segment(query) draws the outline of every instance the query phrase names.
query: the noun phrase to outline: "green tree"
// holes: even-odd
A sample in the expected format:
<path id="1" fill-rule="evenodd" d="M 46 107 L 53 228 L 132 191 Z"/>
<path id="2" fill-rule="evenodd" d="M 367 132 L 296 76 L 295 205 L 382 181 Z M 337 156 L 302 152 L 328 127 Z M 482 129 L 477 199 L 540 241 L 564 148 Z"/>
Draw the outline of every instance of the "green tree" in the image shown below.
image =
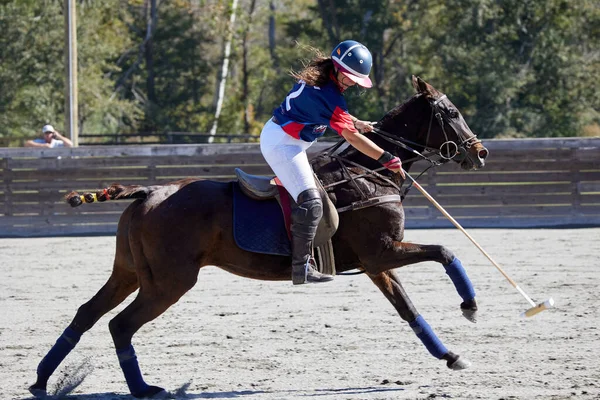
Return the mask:
<path id="1" fill-rule="evenodd" d="M 0 29 L 3 33 L 0 37 L 0 85 L 2 92 L 0 99 L 0 117 L 1 135 L 17 139 L 32 137 L 44 123 L 51 123 L 61 130 L 64 125 L 65 83 L 64 50 L 64 19 L 61 1 L 4 1 L 0 6 Z M 125 30 L 116 13 L 119 4 L 118 0 L 79 3 L 77 11 L 78 24 L 79 94 L 79 121 L 80 131 L 93 130 L 103 132 L 117 131 L 126 125 L 135 127 L 139 113 L 134 103 L 123 100 L 113 95 L 113 85 L 109 77 L 115 66 L 114 62 L 128 43 L 123 38 Z"/>
<path id="2" fill-rule="evenodd" d="M 413 94 L 410 77 L 417 74 L 447 94 L 463 113 L 473 130 L 481 137 L 573 136 L 600 132 L 600 45 L 600 10 L 595 1 L 535 0 L 240 0 L 223 108 L 217 133 L 257 133 L 294 83 L 288 72 L 302 68 L 302 62 L 312 57 L 311 46 L 328 53 L 339 41 L 352 38 L 366 44 L 374 56 L 373 90 L 350 90 L 346 96 L 351 112 L 365 119 L 375 120 Z M 77 1 L 79 70 L 79 122 L 82 133 L 150 132 L 178 131 L 208 132 L 212 124 L 231 7 L 230 0 L 107 0 L 105 2 Z M 64 118 L 64 33 L 63 0 L 0 0 L 0 136 L 19 139 L 32 136 L 44 123 L 53 123 L 60 131 Z"/>
<path id="3" fill-rule="evenodd" d="M 157 2 L 153 0 L 141 2 L 128 2 L 127 11 L 130 18 L 129 25 L 129 35 L 134 46 L 121 57 L 120 72 L 115 86 L 118 93 L 131 101 L 136 101 L 145 114 L 139 129 L 146 132 L 177 131 L 206 131 L 211 120 L 210 115 L 214 90 L 214 73 L 217 69 L 217 55 L 215 39 L 217 33 L 223 26 L 220 17 L 224 7 L 219 4 L 206 4 L 195 1 Z"/>
<path id="4" fill-rule="evenodd" d="M 426 5 L 423 16 L 424 26 L 420 36 L 432 38 L 420 50 L 420 56 L 438 68 L 430 79 L 445 90 L 468 117 L 471 126 L 481 137 L 512 136 L 576 136 L 594 117 L 585 110 L 598 109 L 597 84 L 599 76 L 597 43 L 598 37 L 598 9 L 588 1 L 574 2 L 551 0 L 544 2 L 513 0 L 493 1 L 489 0 L 445 1 L 430 0 Z"/>

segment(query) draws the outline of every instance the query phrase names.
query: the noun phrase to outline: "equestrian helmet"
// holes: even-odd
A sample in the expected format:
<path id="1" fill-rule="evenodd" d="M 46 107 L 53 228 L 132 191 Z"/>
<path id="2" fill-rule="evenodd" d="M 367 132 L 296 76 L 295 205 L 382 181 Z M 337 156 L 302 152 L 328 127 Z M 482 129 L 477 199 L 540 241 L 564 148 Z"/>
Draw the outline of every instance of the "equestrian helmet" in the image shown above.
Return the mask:
<path id="1" fill-rule="evenodd" d="M 351 40 L 347 40 L 338 44 L 332 51 L 331 56 L 335 66 L 342 74 L 363 87 L 368 88 L 372 87 L 372 82 L 368 76 L 372 66 L 372 56 L 369 50 L 365 46 L 358 42 Z"/>

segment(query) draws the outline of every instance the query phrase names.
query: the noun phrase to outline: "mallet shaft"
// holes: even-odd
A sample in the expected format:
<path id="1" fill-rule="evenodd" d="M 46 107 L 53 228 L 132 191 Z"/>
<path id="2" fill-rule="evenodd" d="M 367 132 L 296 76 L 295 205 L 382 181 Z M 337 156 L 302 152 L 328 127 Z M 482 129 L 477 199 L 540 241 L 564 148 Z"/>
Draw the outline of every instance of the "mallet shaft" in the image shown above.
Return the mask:
<path id="1" fill-rule="evenodd" d="M 413 178 L 404 170 L 406 176 L 412 181 L 414 186 L 448 219 L 462 232 L 466 235 L 468 239 L 472 242 L 509 282 L 530 304 L 532 307 L 536 307 L 536 303 L 519 287 L 493 259 L 457 221 Z"/>

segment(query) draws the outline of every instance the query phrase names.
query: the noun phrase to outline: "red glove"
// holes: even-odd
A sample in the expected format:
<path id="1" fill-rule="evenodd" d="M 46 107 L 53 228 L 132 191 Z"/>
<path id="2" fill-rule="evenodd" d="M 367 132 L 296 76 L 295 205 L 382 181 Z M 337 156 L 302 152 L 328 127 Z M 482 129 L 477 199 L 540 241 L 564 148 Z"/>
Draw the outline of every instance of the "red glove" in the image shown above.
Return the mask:
<path id="1" fill-rule="evenodd" d="M 405 177 L 404 172 L 402 169 L 402 163 L 399 157 L 395 156 L 385 150 L 382 155 L 378 160 L 384 167 L 391 171 L 396 173 L 400 173 L 402 177 Z"/>
<path id="2" fill-rule="evenodd" d="M 402 165 L 401 160 L 396 156 L 391 160 L 382 164 L 383 166 L 392 171 L 395 172 L 400 169 L 401 169 Z"/>

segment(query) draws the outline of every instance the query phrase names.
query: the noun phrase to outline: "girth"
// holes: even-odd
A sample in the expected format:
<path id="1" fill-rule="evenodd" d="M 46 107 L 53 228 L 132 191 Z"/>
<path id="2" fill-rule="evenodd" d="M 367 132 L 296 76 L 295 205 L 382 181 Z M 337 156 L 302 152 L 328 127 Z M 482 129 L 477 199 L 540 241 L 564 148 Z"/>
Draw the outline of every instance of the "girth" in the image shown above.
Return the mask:
<path id="1" fill-rule="evenodd" d="M 340 213 L 346 211 L 352 211 L 379 205 L 387 203 L 399 203 L 402 201 L 400 195 L 385 195 L 382 196 L 371 198 L 364 200 L 354 202 L 347 206 L 337 208 L 337 212 Z"/>

